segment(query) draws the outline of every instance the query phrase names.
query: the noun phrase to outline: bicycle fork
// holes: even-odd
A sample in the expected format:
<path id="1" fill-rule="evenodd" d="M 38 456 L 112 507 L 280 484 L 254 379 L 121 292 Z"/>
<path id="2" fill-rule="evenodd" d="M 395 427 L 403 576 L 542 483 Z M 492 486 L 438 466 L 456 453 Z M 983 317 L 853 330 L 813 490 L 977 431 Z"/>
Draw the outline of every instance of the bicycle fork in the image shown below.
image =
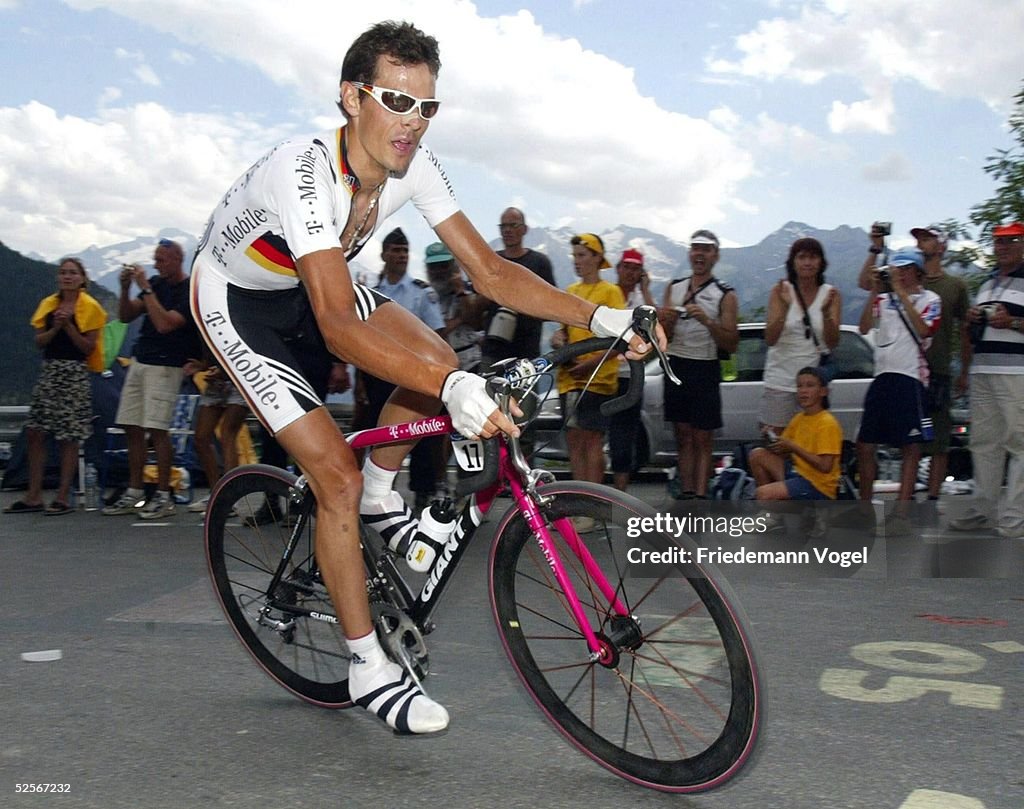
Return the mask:
<path id="1" fill-rule="evenodd" d="M 566 542 L 570 550 L 582 564 L 588 576 L 596 585 L 607 603 L 611 617 L 612 633 L 603 640 L 589 623 L 580 600 L 558 553 L 546 520 L 538 504 L 526 494 L 515 479 L 510 479 L 510 484 L 525 519 L 536 539 L 543 555 L 567 601 L 567 605 L 588 646 L 591 661 L 611 666 L 618 662 L 618 654 L 614 649 L 621 645 L 636 646 L 641 640 L 637 620 L 629 614 L 628 609 L 593 557 L 589 549 L 579 536 L 568 517 L 557 518 L 552 524 Z M 609 649 L 609 642 L 615 647 Z"/>

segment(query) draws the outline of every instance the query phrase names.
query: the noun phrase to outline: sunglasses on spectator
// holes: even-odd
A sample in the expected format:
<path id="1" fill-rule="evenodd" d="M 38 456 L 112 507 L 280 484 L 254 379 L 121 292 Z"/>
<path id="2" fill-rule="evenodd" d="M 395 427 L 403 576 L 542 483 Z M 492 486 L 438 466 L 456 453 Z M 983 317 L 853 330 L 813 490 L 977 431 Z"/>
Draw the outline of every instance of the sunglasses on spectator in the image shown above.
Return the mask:
<path id="1" fill-rule="evenodd" d="M 416 110 L 422 119 L 428 120 L 437 114 L 441 101 L 434 99 L 420 99 L 400 91 L 388 88 L 376 87 L 367 83 L 354 81 L 350 83 L 370 95 L 376 102 L 389 111 L 401 115 L 406 115 Z"/>
<path id="2" fill-rule="evenodd" d="M 1003 237 L 995 237 L 994 242 L 996 244 L 1014 244 L 1022 242 L 1022 238 L 1018 236 L 1005 236 Z"/>

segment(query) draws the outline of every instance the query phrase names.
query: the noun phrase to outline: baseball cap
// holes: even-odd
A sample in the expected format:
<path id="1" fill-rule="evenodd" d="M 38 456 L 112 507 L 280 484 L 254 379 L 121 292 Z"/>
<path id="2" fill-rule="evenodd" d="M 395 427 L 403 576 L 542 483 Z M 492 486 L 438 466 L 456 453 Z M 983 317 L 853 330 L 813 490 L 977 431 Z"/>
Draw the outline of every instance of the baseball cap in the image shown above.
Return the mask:
<path id="1" fill-rule="evenodd" d="M 920 250 L 914 249 L 903 249 L 893 252 L 890 256 L 888 262 L 889 266 L 896 267 L 915 265 L 920 271 L 924 271 L 924 257 Z"/>
<path id="2" fill-rule="evenodd" d="M 636 264 L 643 268 L 644 260 L 643 254 L 637 250 L 633 249 L 626 249 L 622 254 L 621 263 Z"/>
<path id="3" fill-rule="evenodd" d="M 937 239 L 940 243 L 945 244 L 948 240 L 948 235 L 945 230 L 938 225 L 931 225 L 921 228 L 912 228 L 909 233 L 916 238 L 931 236 Z"/>
<path id="4" fill-rule="evenodd" d="M 605 257 L 605 251 L 603 241 L 596 235 L 592 233 L 583 233 L 573 237 L 571 244 L 581 244 L 601 256 L 602 260 L 600 267 L 603 269 L 611 266 Z"/>
<path id="5" fill-rule="evenodd" d="M 425 264 L 429 265 L 435 263 L 450 262 L 455 259 L 443 242 L 436 242 L 429 245 L 425 251 Z"/>
<path id="6" fill-rule="evenodd" d="M 1017 222 L 1006 225 L 1002 225 L 994 227 L 992 233 L 993 237 L 997 237 L 1008 236 L 1012 237 L 1017 236 L 1024 236 L 1024 224 Z"/>
<path id="7" fill-rule="evenodd" d="M 694 232 L 691 237 L 690 242 L 691 245 L 697 244 L 712 245 L 718 248 L 719 244 L 719 239 L 711 230 L 701 229 Z"/>

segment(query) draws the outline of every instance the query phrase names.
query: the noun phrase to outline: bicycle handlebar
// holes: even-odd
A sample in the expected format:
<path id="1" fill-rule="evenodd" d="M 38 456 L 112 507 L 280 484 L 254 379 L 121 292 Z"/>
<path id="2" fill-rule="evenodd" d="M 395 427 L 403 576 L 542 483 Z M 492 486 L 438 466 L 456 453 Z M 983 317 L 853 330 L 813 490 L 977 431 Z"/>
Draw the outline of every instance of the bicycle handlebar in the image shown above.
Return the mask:
<path id="1" fill-rule="evenodd" d="M 602 338 L 595 337 L 562 346 L 549 352 L 540 358 L 541 371 L 561 365 L 584 354 L 615 349 L 624 353 L 629 347 L 621 338 L 610 337 Z M 484 461 L 482 470 L 474 476 L 462 479 L 456 484 L 456 496 L 460 497 L 482 490 L 495 483 L 498 477 L 500 453 L 498 443 L 493 440 L 483 441 Z M 600 405 L 601 414 L 609 416 L 626 410 L 638 403 L 643 395 L 644 372 L 645 361 L 629 359 L 630 383 L 626 393 Z M 668 372 L 667 362 L 656 341 L 655 329 L 657 322 L 656 310 L 650 306 L 641 306 L 634 309 L 633 330 L 651 344 Z M 488 381 L 488 390 L 506 413 L 508 400 L 512 392 L 511 383 L 504 377 L 495 377 Z"/>

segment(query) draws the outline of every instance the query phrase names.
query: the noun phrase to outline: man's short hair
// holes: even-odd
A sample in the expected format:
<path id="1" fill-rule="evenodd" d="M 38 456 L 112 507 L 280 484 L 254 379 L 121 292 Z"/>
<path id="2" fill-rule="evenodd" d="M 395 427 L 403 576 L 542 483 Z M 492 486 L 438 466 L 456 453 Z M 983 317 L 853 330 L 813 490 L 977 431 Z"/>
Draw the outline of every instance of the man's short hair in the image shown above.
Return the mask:
<path id="1" fill-rule="evenodd" d="M 382 241 L 382 246 L 385 247 L 395 245 L 408 247 L 409 243 L 408 239 L 401 228 L 395 228 L 384 237 Z"/>
<path id="2" fill-rule="evenodd" d="M 184 251 L 180 243 L 166 238 L 161 238 L 158 242 L 158 247 L 169 249 L 179 260 L 183 260 L 184 256 Z"/>
<path id="3" fill-rule="evenodd" d="M 344 58 L 341 73 L 341 81 L 373 83 L 379 57 L 388 56 L 403 65 L 426 64 L 434 78 L 438 76 L 440 68 L 439 47 L 436 39 L 426 34 L 408 22 L 384 21 L 374 25 L 355 40 L 349 48 Z"/>

